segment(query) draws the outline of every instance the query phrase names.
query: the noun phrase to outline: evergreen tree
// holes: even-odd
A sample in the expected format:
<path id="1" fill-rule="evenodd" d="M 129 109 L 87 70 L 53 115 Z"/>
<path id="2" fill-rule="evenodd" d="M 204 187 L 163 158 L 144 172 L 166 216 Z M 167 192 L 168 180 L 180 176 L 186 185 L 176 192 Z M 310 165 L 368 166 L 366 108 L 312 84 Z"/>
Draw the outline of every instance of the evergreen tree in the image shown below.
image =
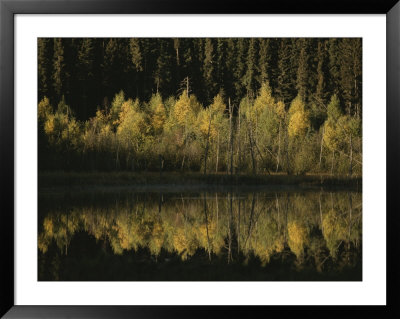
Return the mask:
<path id="1" fill-rule="evenodd" d="M 215 57 L 214 47 L 212 39 L 208 38 L 205 41 L 204 51 L 204 55 L 203 74 L 205 86 L 207 88 L 206 97 L 207 101 L 211 101 L 212 97 L 216 94 L 216 78 L 215 74 L 216 72 L 215 68 L 216 64 Z"/>
<path id="2" fill-rule="evenodd" d="M 57 37 L 54 41 L 53 65 L 53 84 L 56 97 L 59 99 L 64 92 L 66 76 L 66 67 L 64 59 L 64 48 L 63 39 Z"/>
<path id="3" fill-rule="evenodd" d="M 249 97 L 253 97 L 255 93 L 256 89 L 256 78 L 257 76 L 256 71 L 257 57 L 256 53 L 257 53 L 256 43 L 257 43 L 255 38 L 251 38 L 249 41 L 246 60 L 246 71 L 242 79 L 243 83 L 243 86 L 246 90 L 247 94 Z"/>
<path id="4" fill-rule="evenodd" d="M 308 87 L 308 81 L 309 83 L 308 74 L 308 58 L 309 60 L 307 49 L 307 40 L 303 38 L 299 39 L 297 43 L 299 48 L 299 53 L 297 73 L 296 83 L 296 87 L 298 95 L 304 100 L 308 97 L 309 90 Z"/>
<path id="5" fill-rule="evenodd" d="M 327 83 L 326 62 L 326 58 L 325 43 L 323 40 L 318 42 L 317 65 L 317 83 L 316 90 L 315 94 L 317 102 L 324 105 L 326 103 L 327 95 Z"/>
<path id="6" fill-rule="evenodd" d="M 52 69 L 53 47 L 53 40 L 48 38 L 38 38 L 38 86 L 39 90 L 38 95 L 38 101 L 42 100 L 44 96 L 51 96 L 52 92 L 52 85 L 51 87 L 52 79 Z"/>
<path id="7" fill-rule="evenodd" d="M 270 45 L 270 39 L 268 39 L 260 38 L 259 40 L 258 38 L 259 46 L 258 44 L 259 50 L 259 52 L 258 57 L 259 55 L 258 64 L 258 71 L 259 75 L 257 81 L 258 79 L 258 85 L 260 88 L 262 84 L 266 82 L 269 82 L 270 78 L 270 62 L 271 58 Z"/>
<path id="8" fill-rule="evenodd" d="M 349 115 L 355 114 L 359 114 L 359 107 L 361 100 L 360 98 L 361 94 L 361 56 L 362 50 L 361 43 L 361 39 L 343 38 L 339 44 L 340 56 L 340 82 L 342 91 L 342 95 L 345 101 L 346 111 Z"/>
<path id="9" fill-rule="evenodd" d="M 291 61 L 292 47 L 290 39 L 281 39 L 279 50 L 277 72 L 278 75 L 277 80 L 276 92 L 279 99 L 283 101 L 287 105 L 291 101 L 293 96 L 292 71 L 292 63 Z"/>
<path id="10" fill-rule="evenodd" d="M 246 71 L 246 64 L 247 46 L 248 48 L 247 41 L 249 40 L 242 38 L 238 38 L 236 44 L 236 64 L 234 82 L 235 91 L 237 96 L 241 98 L 244 95 L 245 91 L 242 80 L 244 75 Z"/>

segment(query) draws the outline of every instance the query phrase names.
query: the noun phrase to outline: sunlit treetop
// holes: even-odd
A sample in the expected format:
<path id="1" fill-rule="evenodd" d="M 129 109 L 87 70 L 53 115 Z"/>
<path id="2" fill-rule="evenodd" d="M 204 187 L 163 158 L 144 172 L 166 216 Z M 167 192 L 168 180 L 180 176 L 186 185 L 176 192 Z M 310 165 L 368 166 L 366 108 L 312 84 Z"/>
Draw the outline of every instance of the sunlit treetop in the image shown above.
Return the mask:
<path id="1" fill-rule="evenodd" d="M 301 97 L 297 96 L 292 102 L 290 106 L 289 113 L 289 126 L 288 128 L 289 136 L 295 137 L 298 136 L 304 136 L 310 126 L 309 115 L 305 108 L 305 104 Z"/>

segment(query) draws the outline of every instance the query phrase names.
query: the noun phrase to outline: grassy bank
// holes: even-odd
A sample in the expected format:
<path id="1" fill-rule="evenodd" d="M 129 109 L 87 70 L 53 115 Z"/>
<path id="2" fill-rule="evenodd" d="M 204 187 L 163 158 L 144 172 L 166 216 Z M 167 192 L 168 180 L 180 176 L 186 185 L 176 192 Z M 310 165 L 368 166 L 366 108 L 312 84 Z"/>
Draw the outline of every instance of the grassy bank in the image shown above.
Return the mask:
<path id="1" fill-rule="evenodd" d="M 361 177 L 336 176 L 324 175 L 290 175 L 282 174 L 260 175 L 237 175 L 215 174 L 205 175 L 198 173 L 164 173 L 160 175 L 159 173 L 147 172 L 138 173 L 132 172 L 70 172 L 59 171 L 55 172 L 39 172 L 38 177 L 39 189 L 46 189 L 64 187 L 82 188 L 103 187 L 128 187 L 146 189 L 163 188 L 170 189 L 183 188 L 181 189 L 206 188 L 236 187 L 245 188 L 263 187 L 286 188 L 321 188 L 328 189 L 343 188 L 357 191 L 361 191 L 362 181 Z"/>

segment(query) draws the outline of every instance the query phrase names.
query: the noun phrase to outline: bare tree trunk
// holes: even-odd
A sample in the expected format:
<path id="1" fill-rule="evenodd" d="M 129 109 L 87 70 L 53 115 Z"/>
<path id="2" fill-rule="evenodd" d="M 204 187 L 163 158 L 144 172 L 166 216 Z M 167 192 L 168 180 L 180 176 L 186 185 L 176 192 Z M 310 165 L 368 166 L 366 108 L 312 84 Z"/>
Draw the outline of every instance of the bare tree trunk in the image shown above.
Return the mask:
<path id="1" fill-rule="evenodd" d="M 238 138 L 238 155 L 237 153 L 238 161 L 238 167 L 237 171 L 238 173 L 241 168 L 242 163 L 241 160 L 241 140 L 240 136 L 241 128 L 241 119 L 240 106 L 239 104 L 238 113 L 239 118 L 238 123 L 238 130 L 237 134 Z"/>
<path id="2" fill-rule="evenodd" d="M 217 147 L 216 162 L 216 173 L 218 173 L 219 156 L 219 132 L 218 130 L 217 141 Z"/>
<path id="3" fill-rule="evenodd" d="M 321 141 L 320 151 L 319 164 L 319 170 L 321 171 L 322 158 L 323 146 L 324 129 L 324 128 L 323 126 Z"/>
<path id="4" fill-rule="evenodd" d="M 211 250 L 209 234 L 208 227 L 207 207 L 206 198 L 206 194 L 204 193 L 203 192 L 204 209 L 204 210 L 206 225 L 207 242 L 208 244 L 208 253 L 209 259 L 211 262 Z"/>
<path id="5" fill-rule="evenodd" d="M 163 198 L 161 193 L 159 193 L 159 214 L 161 214 L 162 206 Z"/>
<path id="6" fill-rule="evenodd" d="M 117 147 L 116 160 L 116 169 L 118 170 L 120 166 L 119 157 L 119 143 L 117 143 Z"/>
<path id="7" fill-rule="evenodd" d="M 233 106 L 231 106 L 230 99 L 230 98 L 228 99 L 229 111 L 230 131 L 230 174 L 232 177 L 233 173 L 233 139 L 232 120 Z"/>
<path id="8" fill-rule="evenodd" d="M 248 232 L 244 245 L 245 249 L 247 247 L 247 243 L 250 237 L 253 225 L 253 219 L 255 207 L 255 195 L 253 192 L 252 199 L 252 203 L 251 207 L 249 223 Z"/>
<path id="9" fill-rule="evenodd" d="M 231 259 L 232 240 L 232 228 L 231 230 L 232 225 L 231 214 L 231 210 L 229 211 L 228 226 L 228 249 L 227 260 L 228 264 L 230 263 Z M 228 200 L 231 204 L 231 195 L 232 194 L 228 193 Z"/>
<path id="10" fill-rule="evenodd" d="M 207 169 L 207 160 L 209 144 L 210 127 L 211 125 L 211 112 L 210 110 L 209 124 L 208 128 L 207 139 L 205 151 L 204 164 L 204 175 L 206 175 Z"/>
<path id="11" fill-rule="evenodd" d="M 319 203 L 320 219 L 321 231 L 323 231 L 323 225 L 322 212 L 322 208 L 321 197 L 321 193 L 320 191 L 319 198 Z"/>
<path id="12" fill-rule="evenodd" d="M 218 195 L 216 192 L 216 220 L 217 218 L 216 223 L 216 227 L 218 232 L 218 226 L 219 216 L 219 212 L 218 199 Z"/>
<path id="13" fill-rule="evenodd" d="M 261 158 L 262 162 L 264 162 L 264 159 L 261 153 L 261 152 L 258 147 L 257 143 L 254 141 L 255 146 L 257 151 Z M 269 170 L 267 166 L 265 167 L 269 175 L 271 175 Z"/>
<path id="14" fill-rule="evenodd" d="M 240 223 L 241 207 L 241 201 L 239 198 L 238 203 L 238 219 L 237 234 L 238 250 L 238 256 L 240 252 Z"/>
<path id="15" fill-rule="evenodd" d="M 276 200 L 276 204 L 278 219 L 278 232 L 280 235 L 280 208 L 279 201 L 277 193 L 275 193 Z"/>
<path id="16" fill-rule="evenodd" d="M 69 209 L 67 210 L 66 223 L 66 238 L 65 251 L 65 255 L 68 255 L 68 235 L 69 235 L 68 231 L 68 227 L 69 213 Z"/>
<path id="17" fill-rule="evenodd" d="M 257 175 L 256 174 L 255 159 L 253 146 L 252 135 L 252 130 L 253 129 L 249 128 L 249 133 L 248 131 L 249 136 L 250 150 L 251 155 L 252 159 L 252 163 L 253 175 Z"/>
<path id="18" fill-rule="evenodd" d="M 176 55 L 177 65 L 179 66 L 180 65 L 179 56 L 179 47 L 176 47 Z"/>
<path id="19" fill-rule="evenodd" d="M 287 174 L 290 174 L 291 170 L 290 171 L 289 154 L 289 142 L 288 131 L 286 128 L 285 133 L 285 137 L 286 151 L 285 149 L 286 153 L 286 160 L 287 164 L 286 162 L 287 167 L 286 170 L 287 170 Z M 286 115 L 285 116 L 286 118 Z"/>
<path id="20" fill-rule="evenodd" d="M 281 121 L 279 122 L 278 137 L 278 150 L 277 159 L 276 172 L 278 172 L 280 163 L 280 159 L 281 145 Z"/>
<path id="21" fill-rule="evenodd" d="M 352 174 L 352 170 L 353 154 L 352 138 L 352 135 L 350 134 L 350 154 L 349 158 L 350 156 L 349 171 L 349 176 L 353 175 Z"/>
<path id="22" fill-rule="evenodd" d="M 181 165 L 181 171 L 185 170 L 184 169 L 185 159 L 186 154 L 184 154 Z"/>
<path id="23" fill-rule="evenodd" d="M 350 193 L 348 193 L 349 203 L 349 214 L 348 237 L 348 249 L 350 248 L 351 232 L 352 216 L 352 198 Z"/>
<path id="24" fill-rule="evenodd" d="M 159 154 L 159 171 L 160 177 L 162 176 L 163 162 L 162 156 L 163 155 Z"/>
<path id="25" fill-rule="evenodd" d="M 185 170 L 184 169 L 185 160 L 186 154 L 186 145 L 187 141 L 186 134 L 186 127 L 183 129 L 185 130 L 184 133 L 184 150 L 183 150 L 184 152 L 182 161 L 181 166 L 181 171 Z"/>

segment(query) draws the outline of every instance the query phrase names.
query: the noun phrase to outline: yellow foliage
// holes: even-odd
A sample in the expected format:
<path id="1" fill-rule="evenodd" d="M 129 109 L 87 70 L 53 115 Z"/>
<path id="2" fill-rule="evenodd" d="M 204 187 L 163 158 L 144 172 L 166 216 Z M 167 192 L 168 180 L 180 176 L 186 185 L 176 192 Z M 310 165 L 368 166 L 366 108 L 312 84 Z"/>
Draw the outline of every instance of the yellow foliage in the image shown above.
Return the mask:
<path id="1" fill-rule="evenodd" d="M 157 222 L 155 223 L 154 223 L 151 237 L 149 245 L 152 253 L 155 255 L 158 255 L 164 243 L 164 229 L 162 224 L 158 222 Z"/>
<path id="2" fill-rule="evenodd" d="M 193 95 L 189 97 L 187 97 L 186 91 L 184 91 L 174 106 L 173 111 L 174 116 L 177 121 L 179 125 L 184 126 L 193 123 L 195 119 L 197 114 L 200 110 L 201 106 Z"/>
<path id="3" fill-rule="evenodd" d="M 322 229 L 323 235 L 326 241 L 328 249 L 329 249 L 332 257 L 336 257 L 336 251 L 339 240 L 346 240 L 347 233 L 346 222 L 343 218 L 340 213 L 332 209 L 328 213 L 323 216 L 322 225 Z"/>
<path id="4" fill-rule="evenodd" d="M 204 138 L 206 138 L 208 134 L 209 128 L 210 125 L 210 137 L 212 137 L 216 136 L 217 132 L 215 126 L 212 122 L 212 120 L 210 124 L 210 110 L 201 110 L 198 116 L 198 123 L 200 131 L 202 134 Z"/>
<path id="5" fill-rule="evenodd" d="M 46 122 L 45 123 L 44 129 L 46 134 L 47 135 L 49 136 L 53 134 L 55 129 L 55 119 L 53 114 L 49 115 Z"/>
<path id="6" fill-rule="evenodd" d="M 43 222 L 43 226 L 46 236 L 51 237 L 54 235 L 54 227 L 52 219 L 46 217 Z"/>
<path id="7" fill-rule="evenodd" d="M 166 121 L 167 117 L 165 106 L 161 103 L 160 104 L 159 103 L 154 111 L 152 118 L 152 125 L 155 131 L 156 132 L 161 132 Z"/>
<path id="8" fill-rule="evenodd" d="M 337 130 L 337 128 L 333 121 L 329 120 L 328 119 L 325 123 L 324 128 L 324 134 L 323 138 L 324 142 L 329 149 L 331 150 L 335 150 L 338 148 L 340 141 L 338 137 Z"/>
<path id="9" fill-rule="evenodd" d="M 186 94 L 182 94 L 178 101 L 176 103 L 174 107 L 174 115 L 180 125 L 184 126 L 187 122 L 187 118 L 190 112 L 190 101 Z"/>
<path id="10" fill-rule="evenodd" d="M 288 225 L 288 244 L 292 252 L 298 257 L 303 254 L 304 248 L 305 246 L 308 242 L 308 234 L 307 230 L 305 226 L 296 222 L 289 222 Z"/>
<path id="11" fill-rule="evenodd" d="M 146 122 L 144 114 L 138 110 L 137 103 L 133 104 L 131 99 L 123 104 L 121 109 L 120 116 L 118 121 L 119 125 L 117 129 L 117 135 L 118 137 L 125 147 L 130 147 L 134 146 L 138 147 L 143 144 L 143 140 L 147 137 L 150 129 Z"/>
<path id="12" fill-rule="evenodd" d="M 178 227 L 175 232 L 173 236 L 173 245 L 175 250 L 180 254 L 182 254 L 182 258 L 185 259 L 187 258 L 187 254 L 189 246 L 189 242 L 186 235 L 184 230 L 180 227 Z"/>
<path id="13" fill-rule="evenodd" d="M 275 100 L 272 96 L 272 92 L 270 87 L 268 83 L 263 83 L 258 96 L 255 101 L 253 106 L 255 114 L 258 116 L 267 108 L 270 108 L 271 110 L 275 109 Z"/>
<path id="14" fill-rule="evenodd" d="M 283 119 L 284 118 L 286 113 L 285 109 L 285 105 L 282 101 L 278 101 L 276 105 L 276 112 L 281 119 Z"/>
<path id="15" fill-rule="evenodd" d="M 224 113 L 226 109 L 226 105 L 224 103 L 221 95 L 219 93 L 218 95 L 214 97 L 213 103 L 210 105 L 210 109 L 213 114 L 216 113 Z"/>
<path id="16" fill-rule="evenodd" d="M 304 103 L 300 97 L 296 97 L 291 104 L 289 111 L 289 117 L 290 115 L 289 121 L 288 132 L 290 137 L 303 136 L 307 131 L 310 126 L 310 122 L 308 113 L 305 109 Z"/>
<path id="17" fill-rule="evenodd" d="M 43 233 L 38 236 L 38 247 L 39 249 L 42 253 L 46 253 L 48 249 L 49 241 L 49 240 L 44 233 Z"/>
<path id="18" fill-rule="evenodd" d="M 39 102 L 38 107 L 38 118 L 41 120 L 45 120 L 52 112 L 52 107 L 51 107 L 49 99 L 46 97 L 45 97 Z"/>

